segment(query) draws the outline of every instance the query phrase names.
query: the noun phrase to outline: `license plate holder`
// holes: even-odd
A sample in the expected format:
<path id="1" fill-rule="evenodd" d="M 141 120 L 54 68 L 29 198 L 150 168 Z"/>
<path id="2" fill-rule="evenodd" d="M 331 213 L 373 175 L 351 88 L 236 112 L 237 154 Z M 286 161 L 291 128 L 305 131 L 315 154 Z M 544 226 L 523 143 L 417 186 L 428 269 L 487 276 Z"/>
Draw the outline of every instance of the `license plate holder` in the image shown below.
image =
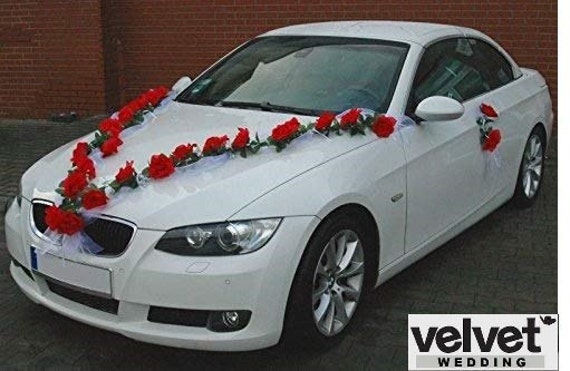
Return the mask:
<path id="1" fill-rule="evenodd" d="M 31 266 L 32 270 L 40 274 L 69 285 L 90 291 L 108 297 L 112 297 L 112 273 L 110 269 L 102 268 L 81 262 L 77 262 L 54 255 L 50 253 L 39 253 L 34 246 L 30 247 Z"/>

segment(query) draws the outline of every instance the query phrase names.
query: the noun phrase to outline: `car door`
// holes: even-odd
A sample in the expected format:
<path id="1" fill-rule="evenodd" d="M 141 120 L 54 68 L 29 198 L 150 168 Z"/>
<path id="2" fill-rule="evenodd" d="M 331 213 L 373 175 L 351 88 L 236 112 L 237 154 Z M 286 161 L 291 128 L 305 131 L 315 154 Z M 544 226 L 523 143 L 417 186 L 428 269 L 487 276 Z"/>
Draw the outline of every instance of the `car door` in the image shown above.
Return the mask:
<path id="1" fill-rule="evenodd" d="M 460 221 L 487 201 L 494 191 L 499 173 L 492 165 L 490 153 L 482 151 L 479 128 L 475 121 L 480 115 L 480 105 L 485 99 L 486 95 L 493 90 L 495 84 L 481 68 L 481 61 L 475 54 L 472 43 L 464 38 L 453 38 L 434 43 L 426 49 L 417 68 L 406 111 L 412 117 L 418 103 L 429 96 L 448 96 L 463 103 L 466 112 L 459 119 L 446 121 L 423 121 L 412 130 L 406 131 L 407 191 L 408 196 L 406 236 L 405 248 L 408 252 L 433 239 Z"/>

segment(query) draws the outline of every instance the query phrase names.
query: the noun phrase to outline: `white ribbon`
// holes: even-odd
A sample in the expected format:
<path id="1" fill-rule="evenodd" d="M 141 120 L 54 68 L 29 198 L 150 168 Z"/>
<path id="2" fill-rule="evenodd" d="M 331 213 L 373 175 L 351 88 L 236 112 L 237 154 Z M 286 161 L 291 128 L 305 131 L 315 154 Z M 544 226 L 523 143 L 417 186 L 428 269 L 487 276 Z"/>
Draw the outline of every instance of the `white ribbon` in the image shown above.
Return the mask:
<path id="1" fill-rule="evenodd" d="M 486 173 L 489 173 L 493 179 L 498 180 L 501 167 L 503 162 L 499 147 L 492 152 L 484 151 L 488 153 L 486 153 L 485 165 Z"/>
<path id="2" fill-rule="evenodd" d="M 71 235 L 60 234 L 48 228 L 43 234 L 53 243 L 46 246 L 36 247 L 36 251 L 41 254 L 49 253 L 61 257 L 65 260 L 70 258 L 76 260 L 79 255 L 86 254 L 90 254 L 95 255 L 104 250 L 82 231 Z"/>
<path id="3" fill-rule="evenodd" d="M 409 132 L 409 128 L 417 126 L 416 122 L 408 116 L 404 115 L 403 116 L 397 117 L 396 128 L 402 147 L 405 147 L 409 145 L 409 140 L 407 132 Z"/>

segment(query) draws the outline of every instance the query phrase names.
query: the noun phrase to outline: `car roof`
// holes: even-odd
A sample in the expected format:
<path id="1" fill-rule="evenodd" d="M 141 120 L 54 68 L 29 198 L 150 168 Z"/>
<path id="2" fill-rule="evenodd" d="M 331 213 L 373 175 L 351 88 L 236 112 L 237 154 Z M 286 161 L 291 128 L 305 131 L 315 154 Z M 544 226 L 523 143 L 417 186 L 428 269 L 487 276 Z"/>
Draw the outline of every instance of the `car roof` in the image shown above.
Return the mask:
<path id="1" fill-rule="evenodd" d="M 259 36 L 324 36 L 365 38 L 410 43 L 425 47 L 435 41 L 450 37 L 472 37 L 482 39 L 494 46 L 503 54 L 512 65 L 515 78 L 521 76 L 521 71 L 517 64 L 501 46 L 488 36 L 481 32 L 470 28 L 451 25 L 431 23 L 402 21 L 361 21 L 334 21 L 304 24 L 295 25 L 276 29 Z"/>
<path id="2" fill-rule="evenodd" d="M 452 36 L 461 36 L 467 34 L 466 29 L 457 26 L 429 23 L 397 21 L 335 21 L 331 22 L 325 22 L 295 25 L 282 28 L 270 31 L 261 36 L 301 35 L 310 36 L 324 36 L 353 37 L 377 39 L 406 42 L 412 42 L 422 46 L 436 39 Z"/>

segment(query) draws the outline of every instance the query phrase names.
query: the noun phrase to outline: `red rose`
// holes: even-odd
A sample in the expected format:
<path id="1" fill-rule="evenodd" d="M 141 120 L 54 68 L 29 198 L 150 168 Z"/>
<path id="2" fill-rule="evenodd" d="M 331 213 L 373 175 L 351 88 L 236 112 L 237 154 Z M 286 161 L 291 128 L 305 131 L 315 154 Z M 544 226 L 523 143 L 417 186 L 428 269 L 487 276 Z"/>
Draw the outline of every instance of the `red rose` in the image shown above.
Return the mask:
<path id="1" fill-rule="evenodd" d="M 123 144 L 122 140 L 120 138 L 116 137 L 109 137 L 105 142 L 104 141 L 100 147 L 103 157 L 106 157 L 114 154 L 118 152 L 118 147 Z"/>
<path id="2" fill-rule="evenodd" d="M 88 185 L 87 176 L 84 172 L 79 170 L 75 170 L 68 175 L 66 179 L 62 181 L 63 192 L 66 198 L 76 198 L 79 193 Z"/>
<path id="3" fill-rule="evenodd" d="M 77 213 L 64 211 L 63 214 L 63 220 L 59 227 L 59 232 L 63 234 L 72 235 L 80 231 L 84 228 L 84 222 L 82 218 Z"/>
<path id="4" fill-rule="evenodd" d="M 71 160 L 74 165 L 77 165 L 77 162 L 87 157 L 90 152 L 90 148 L 88 143 L 84 142 L 79 142 L 73 151 Z"/>
<path id="5" fill-rule="evenodd" d="M 177 146 L 174 151 L 173 150 L 172 156 L 177 162 L 182 161 L 186 159 L 193 153 L 193 148 L 197 145 L 193 144 L 182 144 L 178 146 Z"/>
<path id="6" fill-rule="evenodd" d="M 382 115 L 376 119 L 372 126 L 372 130 L 378 137 L 385 138 L 389 137 L 395 130 L 396 120 L 394 117 Z"/>
<path id="7" fill-rule="evenodd" d="M 123 125 L 129 122 L 133 119 L 134 116 L 136 111 L 137 111 L 134 106 L 130 105 L 126 105 L 118 112 L 117 116 L 117 120 Z"/>
<path id="8" fill-rule="evenodd" d="M 340 124 L 341 128 L 345 129 L 349 127 L 357 124 L 360 117 L 361 110 L 356 108 L 350 110 L 341 117 Z"/>
<path id="9" fill-rule="evenodd" d="M 483 102 L 480 106 L 480 109 L 482 113 L 486 116 L 490 118 L 496 118 L 498 117 L 498 113 L 496 111 L 493 107 L 484 103 Z"/>
<path id="10" fill-rule="evenodd" d="M 272 131 L 271 137 L 273 141 L 278 142 L 284 141 L 289 139 L 295 135 L 298 131 L 300 127 L 300 122 L 295 117 L 287 121 L 282 124 L 276 126 Z"/>
<path id="11" fill-rule="evenodd" d="M 485 151 L 493 152 L 497 147 L 499 144 L 501 140 L 501 134 L 499 130 L 497 129 L 493 129 L 488 135 L 485 140 L 481 148 Z"/>
<path id="12" fill-rule="evenodd" d="M 89 157 L 85 156 L 85 157 L 77 159 L 74 163 L 77 167 L 78 171 L 85 173 L 88 179 L 92 179 L 96 177 L 96 173 L 94 165 L 94 163 Z"/>
<path id="13" fill-rule="evenodd" d="M 168 94 L 168 89 L 162 86 L 152 89 L 151 89 L 144 94 L 144 95 L 147 99 L 148 102 L 153 106 L 157 106 L 160 101 Z"/>
<path id="14" fill-rule="evenodd" d="M 157 90 L 161 93 L 163 97 L 165 97 L 169 94 L 170 90 L 164 86 L 159 86 L 159 87 L 155 89 Z"/>
<path id="15" fill-rule="evenodd" d="M 325 112 L 320 115 L 320 116 L 315 123 L 315 128 L 316 130 L 321 132 L 326 130 L 329 129 L 333 122 L 335 118 L 336 117 L 334 113 L 329 112 Z"/>
<path id="16" fill-rule="evenodd" d="M 84 221 L 77 213 L 65 211 L 60 208 L 56 206 L 52 205 L 46 209 L 45 215 L 45 219 L 46 223 L 50 229 L 59 233 L 70 235 L 72 235 L 82 230 L 84 226 Z"/>
<path id="17" fill-rule="evenodd" d="M 225 136 L 215 137 L 211 137 L 206 140 L 202 150 L 203 155 L 209 155 L 213 153 L 218 153 L 221 149 L 225 148 L 226 143 L 229 139 L 227 135 L 223 135 Z"/>
<path id="18" fill-rule="evenodd" d="M 238 132 L 236 136 L 231 145 L 233 150 L 240 150 L 246 147 L 250 140 L 249 131 L 247 128 L 238 128 Z"/>
<path id="19" fill-rule="evenodd" d="M 158 179 L 165 178 L 171 175 L 175 170 L 174 165 L 172 161 L 169 157 L 164 154 L 157 154 L 152 156 L 150 161 L 149 168 L 148 172 L 150 177 L 154 179 Z"/>
<path id="20" fill-rule="evenodd" d="M 46 209 L 45 214 L 45 221 L 49 228 L 54 231 L 58 231 L 59 227 L 62 223 L 64 218 L 64 211 L 55 205 L 51 205 Z"/>
<path id="21" fill-rule="evenodd" d="M 96 207 L 106 205 L 108 200 L 107 196 L 104 191 L 97 189 L 93 189 L 88 191 L 83 195 L 82 200 L 82 204 L 85 209 L 92 209 Z"/>
<path id="22" fill-rule="evenodd" d="M 149 101 L 148 103 L 148 98 L 144 95 L 140 95 L 134 100 L 129 103 L 129 107 L 130 106 L 134 108 L 136 107 L 136 111 L 141 110 L 148 107 Z"/>
<path id="23" fill-rule="evenodd" d="M 119 120 L 111 118 L 108 118 L 104 120 L 99 124 L 98 128 L 102 133 L 106 133 L 114 137 L 118 137 L 120 133 L 123 129 L 123 125 L 122 124 Z"/>
<path id="24" fill-rule="evenodd" d="M 133 167 L 133 161 L 127 161 L 125 167 L 119 169 L 118 173 L 115 176 L 115 181 L 120 184 L 126 183 L 130 181 L 136 174 L 135 170 Z"/>

